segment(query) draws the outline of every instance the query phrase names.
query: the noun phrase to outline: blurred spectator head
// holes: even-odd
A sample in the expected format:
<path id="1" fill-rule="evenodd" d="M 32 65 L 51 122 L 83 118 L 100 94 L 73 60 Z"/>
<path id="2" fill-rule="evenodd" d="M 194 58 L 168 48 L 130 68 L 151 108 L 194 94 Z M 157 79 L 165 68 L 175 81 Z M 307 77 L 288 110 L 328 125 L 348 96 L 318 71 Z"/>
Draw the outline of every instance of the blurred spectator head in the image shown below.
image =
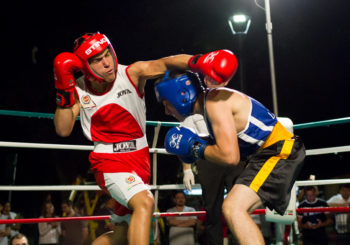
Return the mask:
<path id="1" fill-rule="evenodd" d="M 73 212 L 74 212 L 73 208 L 73 204 L 72 201 L 67 199 L 68 200 L 64 200 L 61 204 L 61 207 L 62 211 L 66 216 L 72 213 Z"/>
<path id="2" fill-rule="evenodd" d="M 348 184 L 344 184 L 340 185 L 340 189 L 339 192 L 342 196 L 344 200 L 347 200 L 350 196 L 350 183 L 346 183 Z"/>
<path id="3" fill-rule="evenodd" d="M 114 210 L 116 205 L 116 201 L 109 195 L 108 194 L 104 194 L 100 197 L 99 202 L 99 206 L 98 204 L 99 209 L 109 209 Z"/>
<path id="4" fill-rule="evenodd" d="M 116 201 L 110 196 L 109 195 L 105 202 L 105 204 L 106 208 L 113 209 L 115 209 L 116 203 Z"/>
<path id="5" fill-rule="evenodd" d="M 317 191 L 315 187 L 313 186 L 307 186 L 305 187 L 304 188 L 304 193 L 305 199 L 309 202 L 314 202 L 316 199 L 317 195 Z"/>
<path id="6" fill-rule="evenodd" d="M 23 234 L 21 233 L 19 233 L 17 234 L 11 238 L 11 240 L 10 244 L 13 245 L 28 245 L 28 241 L 27 237 Z"/>
<path id="7" fill-rule="evenodd" d="M 176 206 L 185 206 L 186 202 L 186 200 L 185 195 L 183 191 L 179 191 L 175 193 L 174 198 L 174 202 Z"/>
<path id="8" fill-rule="evenodd" d="M 5 214 L 9 214 L 11 210 L 11 203 L 7 201 L 8 202 L 5 202 L 3 210 L 4 215 Z"/>
<path id="9" fill-rule="evenodd" d="M 46 202 L 43 204 L 42 211 L 42 216 L 45 217 L 52 217 L 54 216 L 55 208 L 54 210 L 54 205 L 50 202 Z"/>

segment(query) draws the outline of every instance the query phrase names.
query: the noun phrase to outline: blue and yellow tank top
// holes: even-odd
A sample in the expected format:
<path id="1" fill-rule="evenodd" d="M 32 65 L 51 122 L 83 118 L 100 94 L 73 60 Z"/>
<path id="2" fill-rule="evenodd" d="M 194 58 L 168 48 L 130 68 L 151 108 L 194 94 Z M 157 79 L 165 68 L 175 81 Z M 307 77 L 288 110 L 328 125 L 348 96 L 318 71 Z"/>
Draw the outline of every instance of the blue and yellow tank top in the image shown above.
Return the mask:
<path id="1" fill-rule="evenodd" d="M 273 130 L 277 122 L 277 117 L 258 101 L 250 97 L 251 105 L 251 111 L 245 127 L 242 131 L 237 133 L 239 146 L 241 157 L 245 157 L 250 155 L 256 151 L 265 144 L 265 142 Z M 212 129 L 212 127 L 206 112 L 205 103 L 204 104 L 204 116 L 210 135 L 211 139 L 215 142 L 215 138 Z M 207 95 L 210 90 L 208 90 L 205 96 L 205 101 L 207 96 Z M 232 90 L 227 88 L 220 88 L 223 89 Z"/>

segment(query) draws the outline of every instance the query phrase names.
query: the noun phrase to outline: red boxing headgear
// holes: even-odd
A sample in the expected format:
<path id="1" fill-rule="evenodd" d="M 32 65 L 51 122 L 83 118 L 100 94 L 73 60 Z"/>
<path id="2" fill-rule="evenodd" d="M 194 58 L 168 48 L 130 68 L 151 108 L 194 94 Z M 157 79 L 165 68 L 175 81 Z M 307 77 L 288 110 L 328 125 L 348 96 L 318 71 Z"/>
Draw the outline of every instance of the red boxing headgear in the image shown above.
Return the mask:
<path id="1" fill-rule="evenodd" d="M 115 68 L 115 72 L 117 72 L 117 67 L 118 63 L 116 54 L 108 38 L 104 34 L 96 33 L 89 33 L 85 34 L 81 37 L 75 40 L 74 45 L 75 45 L 74 49 L 74 53 L 81 61 L 83 65 L 83 69 L 82 71 L 87 79 L 91 78 L 91 77 L 95 78 L 98 82 L 103 83 L 103 78 L 98 74 L 90 68 L 88 60 L 92 57 L 102 52 L 107 48 L 109 48 L 112 56 L 113 56 Z"/>

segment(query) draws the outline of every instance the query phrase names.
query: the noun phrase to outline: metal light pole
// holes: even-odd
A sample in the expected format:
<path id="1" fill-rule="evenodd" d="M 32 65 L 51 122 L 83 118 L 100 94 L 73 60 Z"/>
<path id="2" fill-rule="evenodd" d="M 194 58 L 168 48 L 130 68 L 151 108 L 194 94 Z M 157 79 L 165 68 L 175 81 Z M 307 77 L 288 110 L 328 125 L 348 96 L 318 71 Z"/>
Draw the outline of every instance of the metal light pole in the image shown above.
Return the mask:
<path id="1" fill-rule="evenodd" d="M 274 58 L 273 50 L 272 31 L 272 26 L 270 8 L 270 4 L 269 0 L 265 0 L 265 4 L 266 22 L 266 26 L 268 42 L 269 54 L 270 67 L 271 85 L 272 89 L 273 107 L 273 111 L 276 116 L 278 116 L 277 94 L 276 89 L 276 80 L 275 75 Z"/>
<path id="2" fill-rule="evenodd" d="M 249 16 L 242 14 L 237 14 L 230 17 L 229 16 L 228 23 L 229 25 L 233 35 L 237 35 L 238 37 L 240 53 L 238 57 L 239 59 L 239 63 L 240 83 L 240 90 L 245 93 L 244 79 L 243 58 L 242 60 L 243 54 L 242 56 L 243 50 L 243 39 L 246 34 L 247 34 L 251 21 Z"/>

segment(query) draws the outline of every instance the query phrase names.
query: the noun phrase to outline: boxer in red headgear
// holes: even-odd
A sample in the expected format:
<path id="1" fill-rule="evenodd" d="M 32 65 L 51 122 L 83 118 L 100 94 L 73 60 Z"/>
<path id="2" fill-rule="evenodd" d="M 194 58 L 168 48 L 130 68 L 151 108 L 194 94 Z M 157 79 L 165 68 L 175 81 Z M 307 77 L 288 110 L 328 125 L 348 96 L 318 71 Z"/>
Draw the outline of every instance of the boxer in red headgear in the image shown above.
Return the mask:
<path id="1" fill-rule="evenodd" d="M 94 56 L 107 49 L 109 53 L 113 59 L 114 63 L 114 69 L 116 74 L 117 70 L 117 65 L 118 67 L 117 57 L 113 48 L 109 40 L 105 35 L 99 33 L 93 34 L 95 35 L 90 34 L 86 34 L 76 41 L 74 49 L 74 54 L 81 60 L 82 64 L 82 70 L 84 75 L 87 80 L 93 79 L 99 83 L 103 83 L 104 79 L 102 76 L 92 69 L 90 65 L 88 60 Z M 81 45 L 78 43 L 82 42 Z"/>
<path id="2" fill-rule="evenodd" d="M 118 203 L 113 220 L 117 224 L 125 223 L 129 224 L 128 239 L 129 244 L 145 245 L 149 243 L 150 226 L 154 203 L 153 198 L 148 186 L 150 179 L 150 162 L 149 149 L 146 137 L 146 119 L 144 93 L 145 84 L 147 80 L 157 78 L 164 75 L 167 70 L 186 70 L 190 68 L 202 73 L 221 83 L 226 83 L 232 76 L 237 67 L 237 63 L 230 63 L 234 55 L 226 51 L 218 51 L 193 59 L 191 55 L 177 55 L 149 61 L 139 61 L 127 66 L 118 64 L 115 52 L 109 40 L 105 35 L 98 33 L 84 35 L 75 42 L 74 53 L 64 52 L 56 56 L 54 63 L 55 86 L 57 90 L 57 108 L 55 113 L 54 122 L 57 134 L 61 136 L 70 136 L 77 117 L 80 113 L 80 119 L 84 134 L 88 139 L 94 142 L 94 150 L 90 154 L 89 159 L 98 185 L 112 196 Z M 112 232 L 96 240 L 93 244 L 110 244 L 115 243 Z M 77 79 L 73 76 L 76 71 L 82 72 L 83 76 Z"/>

